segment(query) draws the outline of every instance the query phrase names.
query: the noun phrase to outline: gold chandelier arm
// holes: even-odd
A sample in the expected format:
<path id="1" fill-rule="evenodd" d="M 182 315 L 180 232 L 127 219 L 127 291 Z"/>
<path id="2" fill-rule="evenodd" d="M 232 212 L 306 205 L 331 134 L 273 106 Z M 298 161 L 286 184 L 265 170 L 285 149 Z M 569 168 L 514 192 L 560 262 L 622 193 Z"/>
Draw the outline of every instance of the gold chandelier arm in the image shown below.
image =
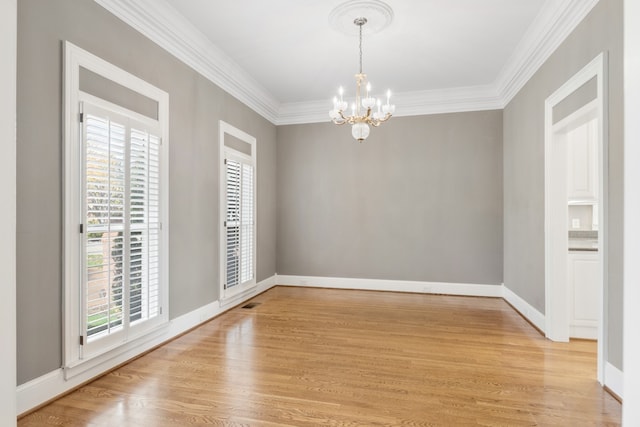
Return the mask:
<path id="1" fill-rule="evenodd" d="M 391 113 L 387 113 L 383 118 L 377 119 L 371 119 L 367 120 L 367 123 L 375 127 L 379 127 L 382 123 L 386 121 L 393 116 L 392 115 Z"/>
<path id="2" fill-rule="evenodd" d="M 358 117 L 356 116 L 346 116 L 342 113 L 344 112 L 340 110 L 338 111 L 339 117 L 339 118 L 332 119 L 332 122 L 338 125 L 347 124 L 353 124 L 358 122 Z"/>

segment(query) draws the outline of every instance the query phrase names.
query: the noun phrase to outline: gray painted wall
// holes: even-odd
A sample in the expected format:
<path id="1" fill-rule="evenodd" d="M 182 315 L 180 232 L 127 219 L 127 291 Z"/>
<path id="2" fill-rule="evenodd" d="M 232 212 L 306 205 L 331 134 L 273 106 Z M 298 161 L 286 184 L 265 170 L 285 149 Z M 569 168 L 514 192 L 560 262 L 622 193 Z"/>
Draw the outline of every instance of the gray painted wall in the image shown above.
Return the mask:
<path id="1" fill-rule="evenodd" d="M 150 118 L 158 120 L 158 102 L 141 94 L 110 80 L 80 66 L 79 77 L 79 90 L 85 92 L 121 106 Z"/>
<path id="2" fill-rule="evenodd" d="M 140 77 L 170 93 L 170 317 L 174 318 L 218 299 L 218 120 L 222 119 L 257 138 L 258 166 L 258 236 L 257 280 L 262 280 L 275 274 L 275 203 L 276 127 L 91 1 L 61 0 L 21 0 L 18 4 L 18 51 L 17 256 L 17 328 L 18 384 L 60 368 L 62 347 L 62 148 L 62 59 L 61 40 L 67 40 Z"/>
<path id="3" fill-rule="evenodd" d="M 339 127 L 329 123 L 281 126 L 277 130 L 278 171 L 277 176 L 277 270 L 279 274 L 486 284 L 500 284 L 502 280 L 502 111 L 487 111 L 412 117 L 397 117 L 375 129 L 364 143 L 353 140 L 348 126 Z"/>
<path id="4" fill-rule="evenodd" d="M 504 110 L 504 284 L 544 314 L 545 306 L 544 267 L 544 100 L 603 50 L 609 54 L 609 186 L 608 250 L 609 254 L 607 284 L 606 321 L 608 330 L 607 361 L 622 370 L 622 300 L 623 206 L 623 101 L 622 0 L 608 0 L 599 2 L 585 19 L 536 73 Z"/>

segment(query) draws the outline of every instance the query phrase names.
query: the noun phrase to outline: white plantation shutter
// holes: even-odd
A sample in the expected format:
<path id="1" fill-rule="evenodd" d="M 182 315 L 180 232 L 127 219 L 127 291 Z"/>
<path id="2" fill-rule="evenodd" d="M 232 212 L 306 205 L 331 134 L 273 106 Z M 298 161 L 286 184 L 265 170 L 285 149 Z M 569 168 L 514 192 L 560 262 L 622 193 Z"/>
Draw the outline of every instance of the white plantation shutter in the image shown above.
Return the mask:
<path id="1" fill-rule="evenodd" d="M 241 229 L 240 225 L 241 213 L 241 163 L 227 158 L 226 165 L 227 174 L 226 185 L 227 204 L 226 225 L 226 239 L 227 243 L 226 250 L 226 287 L 231 288 L 240 284 L 240 258 L 241 254 L 240 249 L 240 235 Z"/>
<path id="2" fill-rule="evenodd" d="M 228 156 L 225 162 L 226 166 L 226 256 L 226 277 L 225 288 L 228 289 L 251 282 L 255 281 L 254 271 L 255 213 L 254 168 L 250 161 L 236 156 Z"/>
<path id="3" fill-rule="evenodd" d="M 123 255 L 125 172 L 125 125 L 113 122 L 106 118 L 87 113 L 85 121 L 85 210 L 86 214 L 85 251 L 86 334 L 89 338 L 99 333 L 107 334 L 122 327 L 122 318 L 123 289 L 124 285 L 122 271 Z"/>
<path id="4" fill-rule="evenodd" d="M 254 278 L 253 265 L 254 239 L 254 181 L 253 166 L 248 164 L 242 164 L 241 207 L 241 261 L 242 259 L 241 268 L 240 281 L 244 283 Z"/>
<path id="5" fill-rule="evenodd" d="M 154 135 L 135 129 L 131 129 L 130 150 L 130 267 L 129 314 L 130 322 L 141 321 L 157 316 L 159 312 L 159 234 L 160 230 L 159 211 L 160 176 L 159 169 L 160 138 Z"/>
<path id="6" fill-rule="evenodd" d="M 161 223 L 160 218 L 160 158 L 161 140 L 156 130 L 125 115 L 104 110 L 84 102 L 83 127 L 84 215 L 83 286 L 83 302 L 85 347 L 89 353 L 98 341 L 118 341 L 133 327 L 161 315 L 160 274 Z"/>

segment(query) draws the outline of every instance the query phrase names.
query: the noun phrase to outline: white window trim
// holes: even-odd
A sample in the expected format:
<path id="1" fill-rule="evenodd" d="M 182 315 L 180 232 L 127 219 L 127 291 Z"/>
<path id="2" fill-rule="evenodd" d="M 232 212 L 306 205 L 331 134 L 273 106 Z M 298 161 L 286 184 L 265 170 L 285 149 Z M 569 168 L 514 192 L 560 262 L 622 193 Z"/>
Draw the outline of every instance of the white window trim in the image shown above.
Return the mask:
<path id="1" fill-rule="evenodd" d="M 219 196 L 219 240 L 220 244 L 219 251 L 219 289 L 220 295 L 219 300 L 222 305 L 226 305 L 240 299 L 254 289 L 257 285 L 257 194 L 257 149 L 256 138 L 220 119 L 219 124 L 219 175 L 220 179 Z M 254 276 L 252 280 L 243 286 L 239 285 L 229 289 L 225 289 L 226 273 L 226 231 L 224 223 L 226 216 L 226 169 L 223 161 L 228 157 L 252 164 L 254 177 L 253 194 L 254 201 L 253 206 L 254 224 L 253 231 L 254 235 L 253 254 L 252 259 Z M 225 145 L 225 134 L 230 135 L 250 145 L 251 155 L 240 152 Z"/>
<path id="2" fill-rule="evenodd" d="M 81 169 L 81 156 L 80 101 L 88 97 L 104 106 L 109 107 L 110 103 L 82 93 L 79 86 L 80 69 L 84 68 L 133 91 L 152 99 L 158 103 L 158 119 L 154 121 L 159 125 L 162 142 L 161 149 L 161 213 L 163 226 L 161 232 L 161 305 L 163 309 L 159 322 L 161 327 L 168 326 L 168 284 L 169 274 L 168 267 L 169 227 L 168 196 L 169 180 L 168 162 L 169 146 L 169 95 L 164 91 L 80 48 L 67 41 L 64 45 L 64 157 L 64 215 L 63 229 L 64 249 L 63 272 L 64 281 L 63 346 L 63 362 L 66 378 L 70 378 L 89 369 L 101 360 L 112 357 L 123 350 L 123 346 L 157 331 L 157 327 L 137 336 L 129 336 L 126 341 L 86 358 L 82 358 L 80 342 L 80 337 L 83 333 L 81 317 L 82 310 L 81 303 L 81 235 L 78 227 L 83 223 L 81 195 L 82 186 Z M 143 121 L 153 120 L 131 112 L 131 115 Z"/>

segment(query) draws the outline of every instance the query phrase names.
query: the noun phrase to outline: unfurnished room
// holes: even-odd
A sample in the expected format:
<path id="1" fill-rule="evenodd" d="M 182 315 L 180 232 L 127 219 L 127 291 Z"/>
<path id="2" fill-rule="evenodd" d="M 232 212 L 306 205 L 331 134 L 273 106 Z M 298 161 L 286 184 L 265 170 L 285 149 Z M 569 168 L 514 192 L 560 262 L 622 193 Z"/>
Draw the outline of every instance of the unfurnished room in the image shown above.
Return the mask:
<path id="1" fill-rule="evenodd" d="M 640 262 L 640 3 L 635 0 L 237 0 L 1 0 L 0 9 L 1 164 L 0 287 L 0 426 L 468 426 L 640 426 Z"/>

